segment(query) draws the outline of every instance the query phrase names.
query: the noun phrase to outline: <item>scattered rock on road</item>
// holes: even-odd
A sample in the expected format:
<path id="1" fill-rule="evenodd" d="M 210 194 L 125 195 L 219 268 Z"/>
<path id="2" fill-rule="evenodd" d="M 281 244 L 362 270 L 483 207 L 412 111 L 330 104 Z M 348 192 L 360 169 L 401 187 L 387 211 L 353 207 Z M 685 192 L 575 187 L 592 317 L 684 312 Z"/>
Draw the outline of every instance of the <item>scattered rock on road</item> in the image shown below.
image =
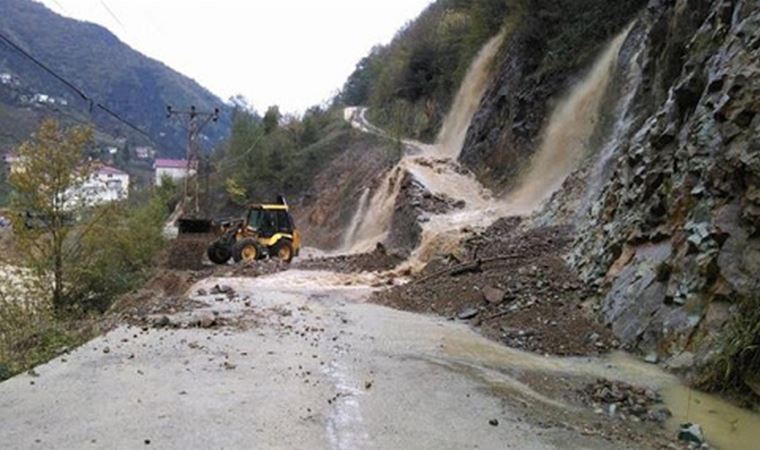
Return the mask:
<path id="1" fill-rule="evenodd" d="M 488 286 L 488 287 L 483 288 L 482 292 L 485 300 L 490 304 L 497 305 L 501 304 L 504 300 L 506 293 L 504 290 Z"/>
<path id="2" fill-rule="evenodd" d="M 691 423 L 686 423 L 681 425 L 678 435 L 678 439 L 681 441 L 693 443 L 699 445 L 703 444 L 705 440 L 703 432 L 700 425 Z"/>
<path id="3" fill-rule="evenodd" d="M 641 420 L 661 424 L 671 417 L 671 412 L 662 405 L 662 399 L 656 391 L 643 387 L 634 386 L 623 382 L 599 379 L 594 383 L 587 385 L 581 393 L 595 410 L 605 411 L 611 417 L 621 416 L 626 417 L 634 416 Z"/>
<path id="4" fill-rule="evenodd" d="M 457 315 L 458 319 L 463 320 L 468 320 L 473 318 L 479 314 L 479 310 L 476 308 L 468 308 L 461 310 Z"/>

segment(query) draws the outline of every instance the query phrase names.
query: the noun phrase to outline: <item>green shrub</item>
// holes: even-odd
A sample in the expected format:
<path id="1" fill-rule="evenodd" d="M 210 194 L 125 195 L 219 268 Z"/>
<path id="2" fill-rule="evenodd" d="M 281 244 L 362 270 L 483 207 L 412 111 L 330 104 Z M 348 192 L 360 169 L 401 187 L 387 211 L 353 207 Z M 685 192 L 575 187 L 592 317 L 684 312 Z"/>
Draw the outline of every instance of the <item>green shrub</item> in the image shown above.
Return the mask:
<path id="1" fill-rule="evenodd" d="M 9 277 L 7 273 L 0 277 L 0 381 L 44 362 L 59 354 L 66 349 L 78 345 L 88 338 L 87 333 L 67 320 L 61 320 L 55 317 L 51 295 L 38 291 L 30 278 L 25 278 L 20 281 L 18 276 Z"/>
<path id="2" fill-rule="evenodd" d="M 745 382 L 746 377 L 757 377 L 760 372 L 760 296 L 742 301 L 738 306 L 739 311 L 733 314 L 727 330 L 722 338 L 722 350 L 710 366 L 705 369 L 699 384 L 711 390 L 720 391 L 736 391 L 741 392 L 749 390 Z"/>

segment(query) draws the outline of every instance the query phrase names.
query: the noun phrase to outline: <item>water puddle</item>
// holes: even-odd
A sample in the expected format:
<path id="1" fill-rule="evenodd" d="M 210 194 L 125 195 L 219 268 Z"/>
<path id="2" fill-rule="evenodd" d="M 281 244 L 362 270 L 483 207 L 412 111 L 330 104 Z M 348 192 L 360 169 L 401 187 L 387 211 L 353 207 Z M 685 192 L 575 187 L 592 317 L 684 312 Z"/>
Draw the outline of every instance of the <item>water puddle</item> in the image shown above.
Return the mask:
<path id="1" fill-rule="evenodd" d="M 459 332 L 444 337 L 444 348 L 447 355 L 453 359 L 469 365 L 485 367 L 510 373 L 520 371 L 590 378 L 603 378 L 651 388 L 660 392 L 666 405 L 673 414 L 667 425 L 674 437 L 680 424 L 689 422 L 699 424 L 710 444 L 724 450 L 756 450 L 760 441 L 760 414 L 739 407 L 717 396 L 694 390 L 684 386 L 676 376 L 666 373 L 657 366 L 645 363 L 624 353 L 616 353 L 600 358 L 571 358 L 549 357 L 523 352 L 505 347 L 476 335 L 468 337 Z M 526 396 L 542 400 L 530 389 L 521 392 Z M 510 383 L 510 388 L 515 389 L 520 384 Z"/>

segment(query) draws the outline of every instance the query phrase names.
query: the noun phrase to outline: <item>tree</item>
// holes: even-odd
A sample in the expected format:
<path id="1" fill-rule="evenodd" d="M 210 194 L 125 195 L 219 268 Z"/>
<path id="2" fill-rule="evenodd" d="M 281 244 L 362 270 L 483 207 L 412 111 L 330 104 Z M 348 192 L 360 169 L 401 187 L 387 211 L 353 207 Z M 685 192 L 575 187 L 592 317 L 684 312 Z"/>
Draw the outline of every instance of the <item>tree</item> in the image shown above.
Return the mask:
<path id="1" fill-rule="evenodd" d="M 88 217 L 76 189 L 91 173 L 91 166 L 84 157 L 84 150 L 92 140 L 93 130 L 87 127 L 76 127 L 63 131 L 55 120 L 46 120 L 30 140 L 22 144 L 18 149 L 19 167 L 10 175 L 10 183 L 13 189 L 11 208 L 14 232 L 19 247 L 25 250 L 28 265 L 37 272 L 41 284 L 49 287 L 56 312 L 61 312 L 71 304 L 66 292 L 71 286 L 67 270 L 71 262 L 81 258 L 81 237 L 86 234 L 90 224 L 98 221 L 97 217 Z M 79 236 L 73 236 L 76 229 Z"/>
<path id="2" fill-rule="evenodd" d="M 271 133 L 278 128 L 281 117 L 281 114 L 278 106 L 275 105 L 268 108 L 263 119 L 264 127 L 267 134 Z"/>

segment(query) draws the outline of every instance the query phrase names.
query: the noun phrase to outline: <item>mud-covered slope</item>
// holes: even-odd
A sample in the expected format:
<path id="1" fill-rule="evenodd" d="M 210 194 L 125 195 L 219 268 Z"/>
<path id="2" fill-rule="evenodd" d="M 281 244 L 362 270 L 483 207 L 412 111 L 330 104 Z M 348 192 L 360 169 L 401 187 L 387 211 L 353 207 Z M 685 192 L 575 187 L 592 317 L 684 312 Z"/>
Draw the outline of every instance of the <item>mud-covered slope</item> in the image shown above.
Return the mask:
<path id="1" fill-rule="evenodd" d="M 393 143 L 381 137 L 349 129 L 344 132 L 341 137 L 332 144 L 340 147 L 336 157 L 319 173 L 309 191 L 293 209 L 297 224 L 302 231 L 305 245 L 326 250 L 341 248 L 344 233 L 358 205 L 362 191 L 373 186 L 381 179 L 383 174 L 395 163 L 397 152 Z"/>

